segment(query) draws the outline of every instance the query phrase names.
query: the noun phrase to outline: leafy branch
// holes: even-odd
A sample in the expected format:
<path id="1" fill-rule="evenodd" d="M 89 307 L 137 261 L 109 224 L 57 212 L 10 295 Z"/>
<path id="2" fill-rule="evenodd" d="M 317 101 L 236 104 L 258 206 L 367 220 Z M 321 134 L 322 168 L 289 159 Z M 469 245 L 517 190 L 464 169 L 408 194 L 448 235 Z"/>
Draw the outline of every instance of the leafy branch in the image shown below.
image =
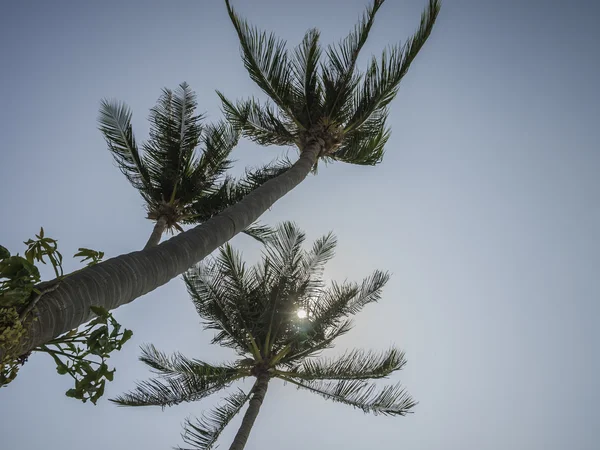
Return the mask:
<path id="1" fill-rule="evenodd" d="M 26 334 L 30 321 L 36 320 L 35 307 L 42 296 L 56 289 L 65 275 L 62 267 L 63 257 L 58 250 L 57 240 L 45 237 L 43 227 L 34 239 L 29 239 L 23 243 L 28 246 L 23 257 L 16 255 L 12 256 L 6 248 L 0 246 L 0 346 L 4 351 L 4 357 L 0 364 L 0 387 L 5 386 L 15 379 L 19 369 L 27 360 L 30 354 L 18 355 L 19 343 Z M 131 330 L 125 329 L 121 330 L 121 326 L 108 311 L 100 307 L 92 306 L 91 310 L 97 316 L 81 330 L 74 329 L 46 344 L 36 348 L 34 351 L 47 353 L 53 358 L 57 366 L 57 372 L 62 375 L 69 375 L 75 380 L 75 387 L 66 392 L 67 396 L 96 404 L 99 398 L 103 395 L 106 381 L 113 381 L 115 369 L 110 370 L 106 362 L 111 352 L 120 350 L 133 334 Z M 89 266 L 96 264 L 102 260 L 104 253 L 86 248 L 79 248 L 74 257 L 82 258 L 81 262 Z M 48 260 L 56 276 L 55 280 L 40 284 L 41 278 L 36 262 L 46 264 Z"/>
<path id="2" fill-rule="evenodd" d="M 35 350 L 49 354 L 55 361 L 58 373 L 62 375 L 70 375 L 75 381 L 75 388 L 70 389 L 65 393 L 69 397 L 80 399 L 85 403 L 88 399 L 95 404 L 99 398 L 103 395 L 106 381 L 112 381 L 116 369 L 110 370 L 106 362 L 112 351 L 119 350 L 132 336 L 132 331 L 127 329 L 121 330 L 121 326 L 108 311 L 103 308 L 92 306 L 92 311 L 98 316 L 87 324 L 82 331 L 73 330 L 41 347 Z"/>

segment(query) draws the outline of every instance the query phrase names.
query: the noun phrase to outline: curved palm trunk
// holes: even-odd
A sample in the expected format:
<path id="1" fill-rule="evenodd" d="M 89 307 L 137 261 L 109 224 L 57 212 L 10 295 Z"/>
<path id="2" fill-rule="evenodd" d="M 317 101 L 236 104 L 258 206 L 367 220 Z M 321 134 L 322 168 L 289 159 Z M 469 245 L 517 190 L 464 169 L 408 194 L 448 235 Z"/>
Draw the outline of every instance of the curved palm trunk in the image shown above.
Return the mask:
<path id="1" fill-rule="evenodd" d="M 166 283 L 173 278 L 183 273 L 194 264 L 200 261 L 237 234 L 245 229 L 277 201 L 304 180 L 314 165 L 322 148 L 318 143 L 312 143 L 303 150 L 300 157 L 288 171 L 257 188 L 239 202 L 200 225 L 151 248 L 122 255 L 76 272 L 63 279 L 57 289 L 41 298 L 37 306 L 38 318 L 30 324 L 29 330 L 21 343 L 21 354 L 25 353 L 87 322 L 91 317 L 90 306 L 99 306 L 111 310 L 128 303 Z M 0 348 L 0 360 L 5 350 Z"/>
<path id="2" fill-rule="evenodd" d="M 250 402 L 239 429 L 229 449 L 230 450 L 243 450 L 245 446 L 255 421 L 257 417 L 267 391 L 269 379 L 268 375 L 265 374 L 258 377 L 253 389 L 253 395 Z"/>
<path id="3" fill-rule="evenodd" d="M 160 216 L 156 222 L 154 226 L 153 230 L 144 248 L 144 249 L 148 249 L 153 247 L 159 244 L 162 236 L 166 228 L 167 222 L 166 218 L 164 216 Z"/>

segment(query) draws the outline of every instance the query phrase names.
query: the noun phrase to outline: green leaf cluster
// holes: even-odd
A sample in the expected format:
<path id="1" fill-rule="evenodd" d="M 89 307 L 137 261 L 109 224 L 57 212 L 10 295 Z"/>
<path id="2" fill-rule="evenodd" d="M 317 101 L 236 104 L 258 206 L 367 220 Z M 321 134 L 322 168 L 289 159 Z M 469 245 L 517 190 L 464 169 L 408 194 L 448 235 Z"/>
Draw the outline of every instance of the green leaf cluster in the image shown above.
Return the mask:
<path id="1" fill-rule="evenodd" d="M 56 240 L 46 236 L 42 227 L 34 239 L 30 239 L 24 242 L 27 247 L 24 258 L 18 255 L 12 256 L 5 247 L 0 246 L 0 345 L 4 351 L 0 374 L 0 387 L 6 385 L 15 379 L 18 371 L 30 355 L 17 355 L 20 341 L 26 333 L 28 324 L 31 319 L 29 312 L 34 311 L 35 305 L 44 294 L 52 289 L 38 284 L 41 279 L 39 270 L 34 263 L 46 264 L 49 260 L 56 276 L 55 284 L 65 277 L 62 266 L 63 259 Z M 121 330 L 121 326 L 108 311 L 99 307 L 92 307 L 92 312 L 97 316 L 80 331 L 73 330 L 38 348 L 33 351 L 48 353 L 54 360 L 59 374 L 71 376 L 75 382 L 75 387 L 67 391 L 66 395 L 86 402 L 88 400 L 95 404 L 104 392 L 106 381 L 112 381 L 115 369 L 110 370 L 106 362 L 112 351 L 118 351 L 132 337 L 132 330 Z M 89 266 L 96 264 L 102 260 L 105 253 L 86 248 L 79 248 L 74 257 L 78 257 Z"/>
<path id="2" fill-rule="evenodd" d="M 66 392 L 67 396 L 81 400 L 85 403 L 88 399 L 95 404 L 104 392 L 106 381 L 113 381 L 115 369 L 109 370 L 106 360 L 110 357 L 110 353 L 121 348 L 132 336 L 132 331 L 127 329 L 121 330 L 121 326 L 108 311 L 99 307 L 91 307 L 96 317 L 86 325 L 82 331 L 73 330 L 39 348 L 39 350 L 47 353 L 55 360 L 58 374 L 71 376 L 75 382 L 75 387 Z"/>

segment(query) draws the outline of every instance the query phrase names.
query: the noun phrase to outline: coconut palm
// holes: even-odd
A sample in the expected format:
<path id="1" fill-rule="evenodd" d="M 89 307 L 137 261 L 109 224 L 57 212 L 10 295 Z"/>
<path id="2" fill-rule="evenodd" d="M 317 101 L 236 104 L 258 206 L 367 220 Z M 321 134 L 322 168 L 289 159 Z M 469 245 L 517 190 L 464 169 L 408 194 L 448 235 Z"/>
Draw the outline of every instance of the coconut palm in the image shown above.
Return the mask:
<path id="1" fill-rule="evenodd" d="M 399 84 L 430 34 L 440 8 L 440 0 L 429 0 L 416 33 L 403 44 L 389 48 L 378 61 L 374 57 L 363 75 L 357 70 L 357 58 L 369 34 L 376 14 L 383 4 L 383 0 L 375 0 L 357 26 L 340 44 L 328 47 L 322 59 L 317 30 L 309 31 L 300 46 L 291 54 L 286 51 L 283 42 L 250 26 L 238 16 L 226 0 L 226 5 L 240 40 L 243 61 L 251 77 L 271 99 L 265 104 L 253 99 L 232 103 L 221 94 L 225 111 L 231 122 L 247 136 L 261 144 L 296 145 L 301 155 L 290 168 L 252 191 L 240 201 L 198 226 L 152 248 L 119 256 L 74 274 L 62 281 L 54 291 L 43 296 L 38 303 L 38 320 L 29 324 L 21 346 L 23 354 L 90 319 L 90 306 L 97 305 L 109 310 L 130 302 L 162 285 L 182 273 L 249 226 L 277 201 L 304 180 L 320 159 L 370 165 L 378 163 L 382 159 L 384 145 L 390 135 L 385 123 L 389 105 L 397 92 Z"/>
<path id="2" fill-rule="evenodd" d="M 102 100 L 99 116 L 99 127 L 118 166 L 128 180 L 141 194 L 146 204 L 147 218 L 156 222 L 145 248 L 157 245 L 165 231 L 183 231 L 180 224 L 192 224 L 202 222 L 239 200 L 241 193 L 247 193 L 257 186 L 256 174 L 238 182 L 224 175 L 233 162 L 228 158 L 238 141 L 238 134 L 227 124 L 223 122 L 213 125 L 202 126 L 203 115 L 196 114 L 197 104 L 196 95 L 185 81 L 176 90 L 164 89 L 155 107 L 151 109 L 149 119 L 151 123 L 150 138 L 138 148 L 131 126 L 132 113 L 125 103 L 112 100 Z M 263 239 L 268 232 L 268 228 L 254 225 L 244 231 L 258 239 Z M 199 156 L 196 152 L 199 145 L 203 145 L 203 150 Z M 257 174 L 264 174 L 264 169 Z M 211 215 L 206 213 L 209 208 Z"/>
<path id="3" fill-rule="evenodd" d="M 379 59 L 373 57 L 363 74 L 357 68 L 357 60 L 371 30 L 376 15 L 385 0 L 374 0 L 354 30 L 338 45 L 328 47 L 324 53 L 319 41 L 320 32 L 313 28 L 306 33 L 300 45 L 291 52 L 287 51 L 285 42 L 250 25 L 237 14 L 231 5 L 230 0 L 226 0 L 229 15 L 239 38 L 244 64 L 251 78 L 268 97 L 266 103 L 252 98 L 234 103 L 220 93 L 224 111 L 229 121 L 247 137 L 261 145 L 280 145 L 295 146 L 301 155 L 308 159 L 310 168 L 315 167 L 319 159 L 363 165 L 374 165 L 381 162 L 390 131 L 386 124 L 389 105 L 396 95 L 399 84 L 432 31 L 440 6 L 440 0 L 429 0 L 428 6 L 422 15 L 420 26 L 416 33 L 402 45 L 396 45 L 385 49 Z"/>
<path id="4" fill-rule="evenodd" d="M 404 353 L 394 347 L 382 352 L 352 350 L 336 358 L 326 358 L 319 356 L 322 351 L 333 346 L 335 339 L 349 331 L 352 326 L 351 317 L 368 304 L 378 301 L 388 278 L 388 273 L 377 271 L 360 284 L 348 282 L 326 286 L 323 279 L 324 264 L 334 256 L 336 240 L 331 233 L 315 241 L 310 252 L 302 249 L 306 235 L 292 223 L 281 224 L 265 246 L 262 261 L 247 269 L 239 254 L 228 245 L 222 247 L 214 259 L 191 270 L 185 278 L 193 302 L 206 327 L 215 332 L 212 343 L 231 348 L 237 353 L 237 360 L 229 364 L 215 365 L 177 353 L 169 357 L 151 345 L 144 347 L 141 359 L 160 376 L 138 384 L 136 389 L 113 400 L 122 406 L 169 406 L 202 399 L 246 378 L 255 378 L 254 385 L 248 393 L 240 389 L 228 396 L 222 405 L 199 419 L 187 420 L 182 438 L 191 448 L 206 450 L 212 447 L 223 430 L 236 414 L 249 402 L 248 407 L 230 449 L 241 450 L 245 445 L 258 414 L 271 380 L 278 379 L 333 401 L 352 406 L 368 413 L 403 416 L 416 404 L 398 383 L 378 388 L 371 380 L 384 378 L 405 366 Z"/>

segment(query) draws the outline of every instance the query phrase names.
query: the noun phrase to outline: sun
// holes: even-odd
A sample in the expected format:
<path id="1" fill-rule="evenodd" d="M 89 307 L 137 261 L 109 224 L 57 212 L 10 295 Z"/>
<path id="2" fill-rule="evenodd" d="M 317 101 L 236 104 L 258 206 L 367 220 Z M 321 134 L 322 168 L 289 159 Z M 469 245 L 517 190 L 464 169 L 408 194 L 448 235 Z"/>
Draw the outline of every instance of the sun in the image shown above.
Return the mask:
<path id="1" fill-rule="evenodd" d="M 298 318 L 303 319 L 307 317 L 307 311 L 303 309 L 299 309 L 298 308 L 297 313 Z"/>

